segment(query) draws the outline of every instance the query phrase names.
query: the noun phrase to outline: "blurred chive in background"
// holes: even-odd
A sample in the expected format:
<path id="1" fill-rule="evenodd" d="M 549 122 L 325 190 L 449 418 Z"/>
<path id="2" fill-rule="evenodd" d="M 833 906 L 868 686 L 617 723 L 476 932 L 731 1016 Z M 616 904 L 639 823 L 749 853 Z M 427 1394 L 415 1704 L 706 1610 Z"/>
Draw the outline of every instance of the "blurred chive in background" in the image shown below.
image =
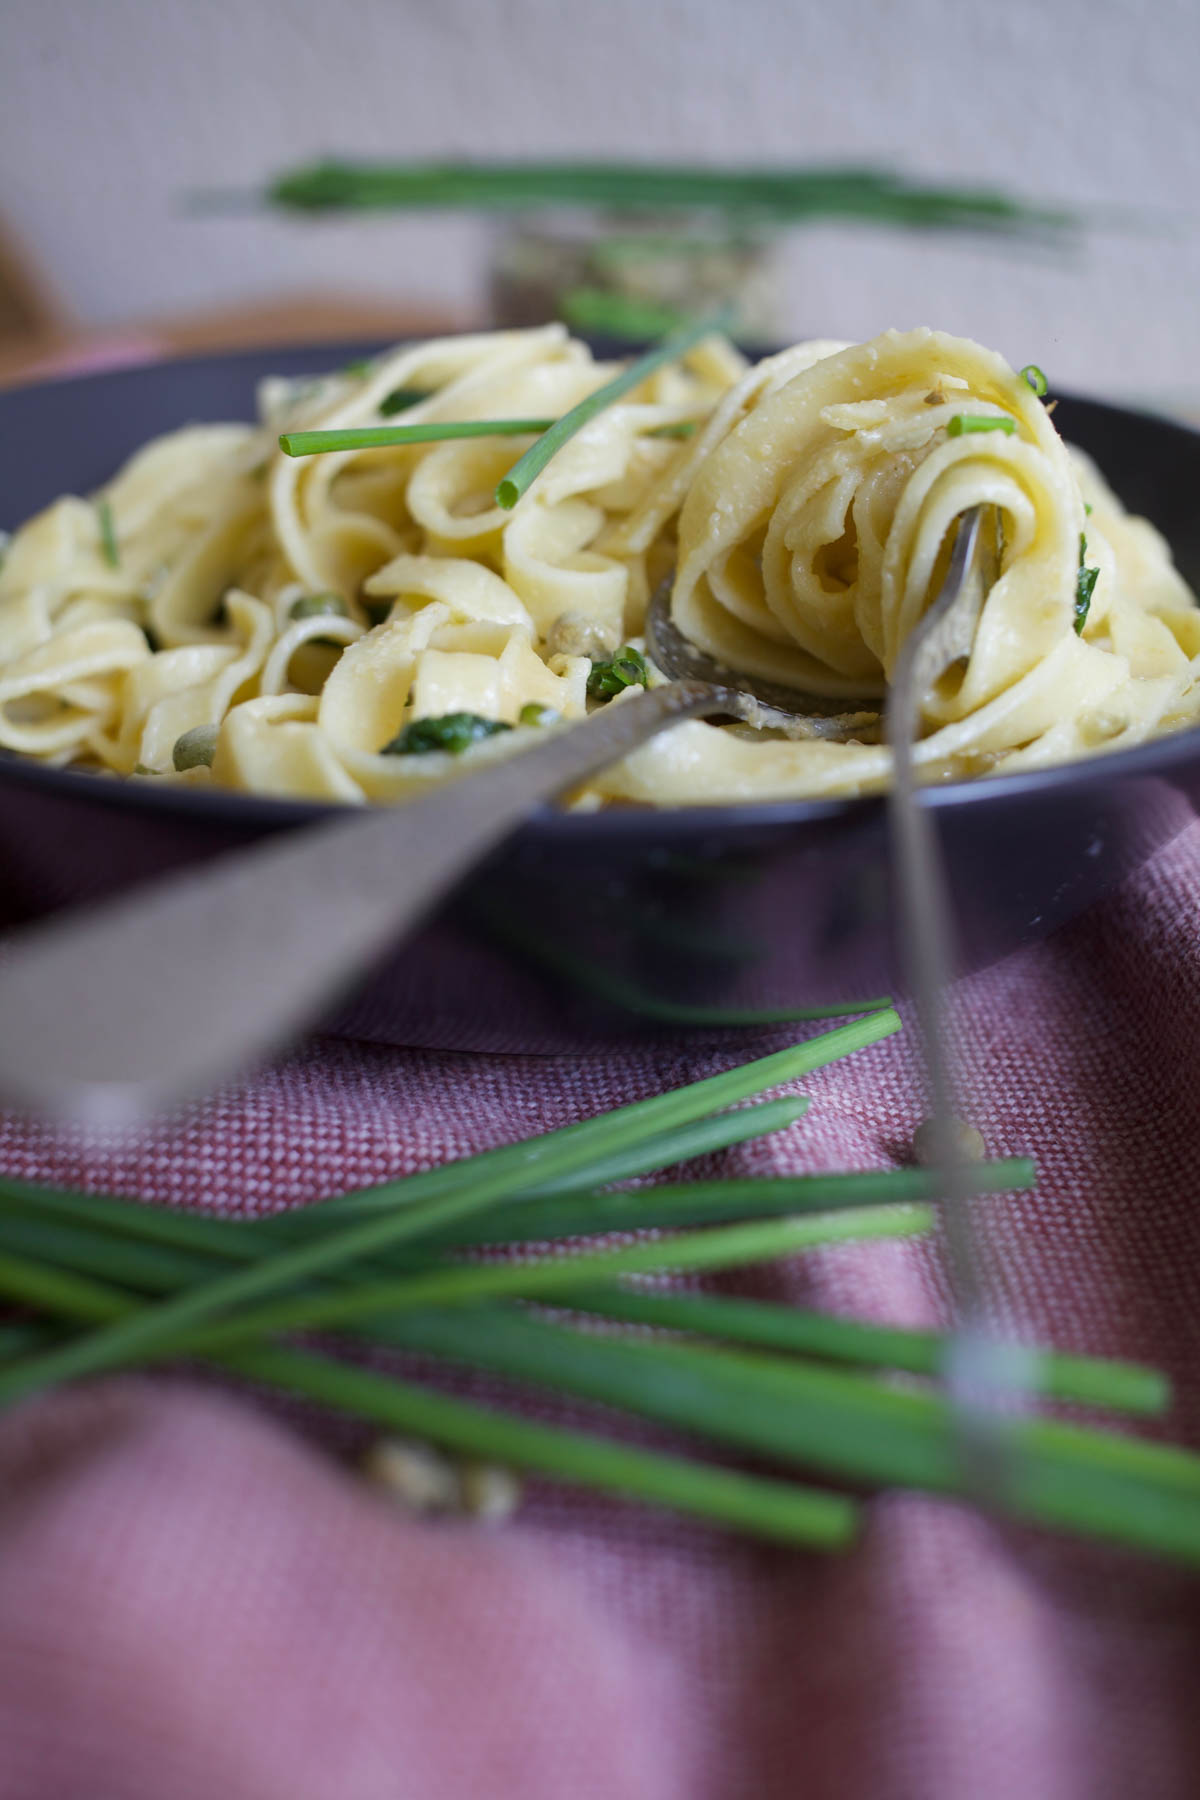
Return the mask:
<path id="1" fill-rule="evenodd" d="M 209 342 L 369 335 L 565 315 L 582 328 L 654 332 L 681 308 L 732 293 L 752 341 L 868 336 L 889 325 L 933 324 L 1000 348 L 1016 366 L 1035 360 L 1059 383 L 1167 407 L 1200 403 L 1200 339 L 1192 323 L 1200 276 L 1199 8 L 1193 0 L 1158 0 L 1151 15 L 1120 1 L 842 0 L 834 7 L 766 0 L 609 0 L 597 7 L 548 0 L 7 0 L 0 13 L 6 103 L 0 111 L 0 358 L 72 344 L 201 347 Z M 681 169 L 665 187 L 562 170 L 595 162 Z M 428 173 L 381 179 L 383 165 L 470 164 L 469 180 Z M 740 189 L 702 180 L 750 170 L 772 178 Z"/>

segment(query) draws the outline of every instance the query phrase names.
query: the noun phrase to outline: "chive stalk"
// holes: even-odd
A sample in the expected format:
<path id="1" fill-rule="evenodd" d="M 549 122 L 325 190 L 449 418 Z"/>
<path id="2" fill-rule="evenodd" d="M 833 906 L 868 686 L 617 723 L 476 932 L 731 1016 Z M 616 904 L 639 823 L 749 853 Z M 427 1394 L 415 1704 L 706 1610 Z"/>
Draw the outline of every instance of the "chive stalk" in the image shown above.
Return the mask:
<path id="1" fill-rule="evenodd" d="M 58 1190 L 0 1178 L 0 1211 L 52 1212 L 80 1223 L 132 1234 L 156 1242 L 248 1261 L 279 1243 L 280 1235 L 294 1236 L 325 1229 L 331 1217 L 405 1204 L 405 1178 L 397 1181 L 258 1218 L 205 1216 L 128 1199 Z M 436 1243 L 494 1242 L 493 1229 L 507 1221 L 511 1227 L 535 1201 L 539 1209 L 567 1206 L 575 1223 L 559 1234 L 541 1229 L 550 1212 L 530 1213 L 531 1228 L 514 1234 L 531 1238 L 587 1232 L 588 1209 L 606 1201 L 635 1202 L 639 1195 L 600 1193 L 604 1184 L 639 1176 L 784 1129 L 804 1116 L 811 1102 L 801 1095 L 718 1113 L 613 1154 L 597 1156 L 580 1174 L 552 1183 L 525 1187 L 520 1198 L 489 1210 L 482 1218 L 435 1234 Z M 765 1178 L 731 1201 L 734 1210 L 713 1215 L 720 1219 L 742 1217 L 761 1204 L 762 1210 L 820 1210 L 823 1202 L 805 1206 L 793 1192 L 794 1178 L 778 1209 L 769 1204 L 774 1180 Z M 880 1173 L 863 1175 L 863 1202 L 931 1198 L 927 1177 L 919 1193 L 909 1193 L 905 1184 L 913 1171 L 892 1171 L 901 1184 L 894 1195 L 879 1187 Z M 694 1184 L 640 1191 L 642 1200 L 659 1209 L 659 1196 L 669 1193 L 678 1201 Z M 476 1159 L 466 1158 L 445 1167 L 460 1180 L 469 1175 Z M 1021 1162 L 1026 1178 L 1003 1179 L 1005 1188 L 1031 1185 L 1033 1165 Z M 851 1186 L 836 1191 L 853 1196 L 858 1177 L 850 1177 Z M 678 1224 L 704 1223 L 707 1215 L 694 1221 L 682 1216 Z M 1007 1167 L 979 1164 L 980 1171 Z M 797 1178 L 822 1183 L 827 1177 Z"/>
<path id="2" fill-rule="evenodd" d="M 845 1546 L 854 1535 L 858 1507 L 846 1497 L 691 1462 L 524 1420 L 311 1353 L 264 1346 L 219 1358 L 221 1366 L 249 1379 L 279 1388 L 402 1433 L 422 1438 L 451 1450 L 633 1497 L 791 1545 L 827 1549 Z M 34 1302 L 59 1315 L 112 1326 L 136 1315 L 139 1303 L 104 1283 L 0 1255 L 0 1270 Z"/>
<path id="3" fill-rule="evenodd" d="M 0 1404 L 71 1377 L 91 1374 L 168 1347 L 178 1334 L 244 1302 L 280 1292 L 295 1283 L 334 1270 L 480 1212 L 533 1182 L 576 1173 L 598 1152 L 614 1152 L 804 1074 L 894 1033 L 902 1023 L 893 1009 L 886 1009 L 731 1071 L 494 1152 L 475 1161 L 474 1179 L 454 1185 L 453 1168 L 407 1179 L 408 1207 L 357 1219 L 315 1241 L 305 1241 L 265 1261 L 238 1268 L 127 1318 L 0 1372 Z"/>
<path id="4" fill-rule="evenodd" d="M 838 1242 L 922 1235 L 933 1229 L 933 1210 L 915 1206 L 848 1210 L 833 1214 L 744 1223 L 611 1250 L 565 1257 L 553 1256 L 529 1263 L 511 1262 L 448 1266 L 381 1282 L 358 1281 L 341 1288 L 302 1291 L 236 1314 L 227 1320 L 162 1338 L 155 1346 L 155 1355 L 205 1354 L 283 1331 L 334 1328 L 399 1312 L 453 1304 L 473 1305 L 484 1299 L 568 1294 L 573 1287 L 628 1274 L 739 1267 Z"/>
<path id="5" fill-rule="evenodd" d="M 702 1294 L 659 1293 L 615 1287 L 571 1293 L 570 1309 L 767 1350 L 941 1378 L 947 1375 L 954 1340 L 946 1334 L 849 1319 L 802 1308 Z M 1034 1392 L 1047 1398 L 1146 1415 L 1160 1415 L 1170 1402 L 1170 1383 L 1159 1370 L 1121 1360 L 1073 1354 L 1014 1345 L 1014 1389 Z"/>
<path id="6" fill-rule="evenodd" d="M 279 446 L 287 456 L 300 457 L 319 453 L 384 448 L 469 438 L 543 434 L 557 421 L 545 418 L 499 418 L 501 419 L 430 422 L 402 425 L 286 432 L 279 436 Z"/>
<path id="7" fill-rule="evenodd" d="M 643 383 L 656 370 L 679 359 L 704 338 L 728 329 L 733 318 L 729 307 L 691 323 L 668 335 L 612 379 L 558 419 L 510 469 L 495 490 L 496 505 L 511 511 L 558 450 L 600 412 Z"/>
<path id="8" fill-rule="evenodd" d="M 499 1309 L 395 1315 L 376 1333 L 390 1342 L 584 1397 L 745 1450 L 857 1482 L 962 1495 L 977 1500 L 965 1477 L 956 1409 L 943 1394 L 906 1388 L 856 1371 L 690 1343 L 590 1335 Z M 1090 1427 L 996 1417 L 1010 1450 L 1006 1491 L 994 1497 L 997 1509 L 1028 1520 L 1171 1556 L 1200 1567 L 1200 1455 Z"/>
<path id="9" fill-rule="evenodd" d="M 398 447 L 425 443 L 500 436 L 542 435 L 563 421 L 544 417 L 418 423 L 405 425 L 303 430 L 284 433 L 278 439 L 280 447 L 289 457 L 300 457 L 322 453 Z M 686 438 L 696 430 L 696 420 L 683 419 L 648 428 L 644 435 L 651 438 Z"/>
<path id="10" fill-rule="evenodd" d="M 710 166 L 611 162 L 454 162 L 380 163 L 325 159 L 287 172 L 270 183 L 263 196 L 268 204 L 299 211 L 450 209 L 508 211 L 562 205 L 628 213 L 695 213 L 728 215 L 738 221 L 785 223 L 822 218 L 851 218 L 874 224 L 932 230 L 964 230 L 1005 235 L 1061 236 L 1080 227 L 1084 217 L 1077 212 L 1033 203 L 995 190 L 922 183 L 889 169 L 865 167 L 747 167 L 724 170 Z M 196 204 L 244 207 L 247 197 L 242 193 L 195 196 Z"/>

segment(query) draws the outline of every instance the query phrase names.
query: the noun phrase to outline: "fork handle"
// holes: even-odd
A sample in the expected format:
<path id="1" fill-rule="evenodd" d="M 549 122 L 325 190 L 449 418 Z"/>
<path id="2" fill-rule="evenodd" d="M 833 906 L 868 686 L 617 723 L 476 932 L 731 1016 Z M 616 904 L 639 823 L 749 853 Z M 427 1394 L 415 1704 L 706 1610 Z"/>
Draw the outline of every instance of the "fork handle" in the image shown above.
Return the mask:
<path id="1" fill-rule="evenodd" d="M 680 719 L 721 711 L 721 691 L 700 682 L 675 682 L 607 707 L 578 725 L 548 733 L 534 748 L 437 787 L 417 800 L 306 827 L 135 890 L 88 912 L 59 915 L 6 938 L 0 960 L 0 1096 L 19 1105 L 92 1122 L 127 1123 L 243 1070 L 300 1033 L 391 943 L 413 928 L 463 875 L 544 800 L 570 789 Z"/>

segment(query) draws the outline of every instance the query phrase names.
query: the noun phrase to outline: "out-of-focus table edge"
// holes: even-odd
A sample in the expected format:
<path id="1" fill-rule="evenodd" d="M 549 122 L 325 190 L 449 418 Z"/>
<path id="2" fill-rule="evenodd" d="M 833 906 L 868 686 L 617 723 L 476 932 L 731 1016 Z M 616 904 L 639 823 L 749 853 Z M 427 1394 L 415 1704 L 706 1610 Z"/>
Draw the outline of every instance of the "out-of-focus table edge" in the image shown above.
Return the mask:
<path id="1" fill-rule="evenodd" d="M 479 318 L 429 303 L 360 299 L 336 295 L 310 294 L 253 305 L 218 309 L 174 318 L 92 328 L 59 328 L 0 338 L 0 388 L 211 352 L 307 344 L 434 335 L 479 327 Z"/>

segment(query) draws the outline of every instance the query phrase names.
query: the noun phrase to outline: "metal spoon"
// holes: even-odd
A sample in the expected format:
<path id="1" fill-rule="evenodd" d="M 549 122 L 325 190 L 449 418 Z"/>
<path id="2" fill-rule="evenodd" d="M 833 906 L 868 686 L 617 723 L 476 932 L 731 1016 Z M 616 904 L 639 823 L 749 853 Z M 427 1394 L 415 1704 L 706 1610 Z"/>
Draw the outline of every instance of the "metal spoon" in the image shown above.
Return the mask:
<path id="1" fill-rule="evenodd" d="M 814 717 L 793 693 L 787 711 L 766 702 L 758 685 L 685 678 L 609 706 L 579 725 L 547 732 L 542 743 L 401 806 L 352 812 L 132 891 L 86 912 L 58 915 L 7 938 L 0 966 L 0 1096 L 19 1105 L 89 1121 L 127 1122 L 208 1088 L 267 1056 L 311 1024 L 384 949 L 414 927 L 465 873 L 543 801 L 569 791 L 670 725 L 688 717 L 722 716 L 806 736 L 851 733 L 850 718 Z"/>
<path id="2" fill-rule="evenodd" d="M 878 742 L 881 735 L 880 702 L 873 697 L 865 698 L 861 709 L 850 711 L 839 710 L 845 702 L 755 677 L 726 667 L 703 651 L 682 634 L 671 618 L 672 575 L 660 584 L 651 601 L 646 620 L 646 646 L 658 669 L 673 679 L 702 681 L 711 686 L 734 686 L 743 699 L 742 710 L 733 715 L 761 729 L 779 730 L 790 738 L 842 741 Z M 749 714 L 743 702 L 747 698 L 756 704 Z"/>

